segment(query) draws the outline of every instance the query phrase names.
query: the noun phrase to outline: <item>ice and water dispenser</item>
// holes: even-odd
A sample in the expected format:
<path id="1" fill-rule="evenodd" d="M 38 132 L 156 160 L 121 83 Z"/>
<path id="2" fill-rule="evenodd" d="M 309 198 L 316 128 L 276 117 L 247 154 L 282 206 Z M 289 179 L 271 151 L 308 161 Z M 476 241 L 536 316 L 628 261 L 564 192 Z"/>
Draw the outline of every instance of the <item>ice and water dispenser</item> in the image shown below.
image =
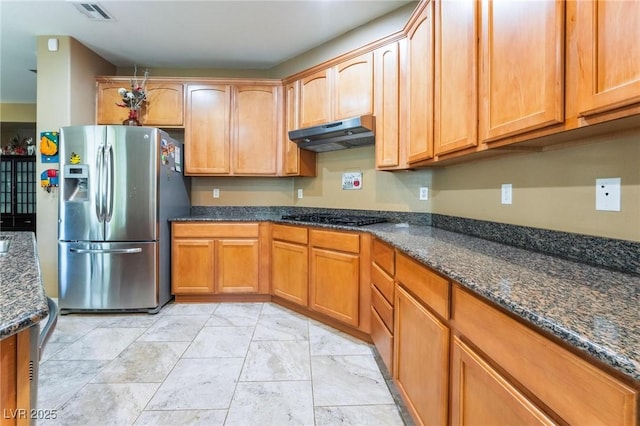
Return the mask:
<path id="1" fill-rule="evenodd" d="M 64 201 L 74 202 L 75 201 L 80 202 L 89 201 L 88 182 L 89 173 L 88 164 L 71 164 L 64 166 L 64 192 L 63 197 Z"/>

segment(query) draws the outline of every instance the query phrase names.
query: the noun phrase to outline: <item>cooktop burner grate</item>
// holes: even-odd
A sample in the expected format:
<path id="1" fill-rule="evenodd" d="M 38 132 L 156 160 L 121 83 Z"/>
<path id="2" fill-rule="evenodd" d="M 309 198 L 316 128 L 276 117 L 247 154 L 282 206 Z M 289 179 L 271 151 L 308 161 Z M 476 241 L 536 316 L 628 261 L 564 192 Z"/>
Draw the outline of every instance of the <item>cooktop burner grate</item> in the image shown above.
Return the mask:
<path id="1" fill-rule="evenodd" d="M 296 221 L 339 225 L 356 226 L 361 226 L 379 223 L 387 222 L 386 218 L 371 216 L 347 215 L 323 214 L 294 214 L 292 215 L 283 215 L 281 219 Z"/>

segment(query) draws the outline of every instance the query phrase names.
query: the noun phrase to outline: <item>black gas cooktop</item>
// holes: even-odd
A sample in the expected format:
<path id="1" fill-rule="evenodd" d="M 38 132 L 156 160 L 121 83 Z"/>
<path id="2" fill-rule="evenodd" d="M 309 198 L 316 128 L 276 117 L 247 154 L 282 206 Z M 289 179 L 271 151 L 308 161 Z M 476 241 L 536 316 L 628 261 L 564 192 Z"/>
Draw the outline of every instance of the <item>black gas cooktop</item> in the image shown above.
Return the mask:
<path id="1" fill-rule="evenodd" d="M 361 226 L 379 223 L 387 222 L 386 218 L 371 216 L 349 215 L 321 214 L 294 214 L 290 215 L 283 215 L 281 219 L 286 220 L 305 222 L 340 225 L 355 226 Z"/>

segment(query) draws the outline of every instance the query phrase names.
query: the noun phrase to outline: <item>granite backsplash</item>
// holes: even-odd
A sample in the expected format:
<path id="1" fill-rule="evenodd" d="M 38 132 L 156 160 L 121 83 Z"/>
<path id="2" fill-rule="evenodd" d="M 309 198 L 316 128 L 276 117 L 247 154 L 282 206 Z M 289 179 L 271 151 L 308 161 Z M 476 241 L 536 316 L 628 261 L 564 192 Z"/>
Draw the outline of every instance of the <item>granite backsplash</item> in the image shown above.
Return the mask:
<path id="1" fill-rule="evenodd" d="M 501 243 L 570 260 L 632 274 L 640 274 L 640 242 L 621 240 L 501 223 L 429 213 L 423 213 L 388 211 L 279 206 L 194 206 L 191 209 L 191 216 L 202 216 L 228 218 L 235 216 L 244 217 L 248 214 L 254 215 L 256 220 L 266 220 L 279 219 L 282 215 L 306 213 L 321 213 L 378 216 L 385 217 L 389 222 L 429 226 Z"/>

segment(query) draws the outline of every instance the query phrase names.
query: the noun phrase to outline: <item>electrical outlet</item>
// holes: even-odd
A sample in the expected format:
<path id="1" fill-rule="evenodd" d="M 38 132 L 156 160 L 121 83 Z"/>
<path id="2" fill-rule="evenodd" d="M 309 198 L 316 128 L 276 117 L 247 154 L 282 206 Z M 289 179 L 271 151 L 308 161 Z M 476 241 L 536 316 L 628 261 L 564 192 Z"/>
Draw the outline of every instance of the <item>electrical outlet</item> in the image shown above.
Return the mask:
<path id="1" fill-rule="evenodd" d="M 513 204 L 512 203 L 512 184 L 502 184 L 501 189 L 501 203 L 507 205 Z"/>
<path id="2" fill-rule="evenodd" d="M 214 188 L 212 192 L 213 199 L 214 198 L 219 198 L 220 194 L 220 190 L 218 188 Z"/>
<path id="3" fill-rule="evenodd" d="M 302 199 L 303 197 L 303 189 L 299 188 L 298 190 L 297 188 L 297 197 L 298 199 Z"/>
<path id="4" fill-rule="evenodd" d="M 420 187 L 419 192 L 419 200 L 428 200 L 428 187 Z"/>
<path id="5" fill-rule="evenodd" d="M 596 210 L 605 211 L 621 211 L 621 178 L 603 178 L 601 179 L 596 179 Z"/>

